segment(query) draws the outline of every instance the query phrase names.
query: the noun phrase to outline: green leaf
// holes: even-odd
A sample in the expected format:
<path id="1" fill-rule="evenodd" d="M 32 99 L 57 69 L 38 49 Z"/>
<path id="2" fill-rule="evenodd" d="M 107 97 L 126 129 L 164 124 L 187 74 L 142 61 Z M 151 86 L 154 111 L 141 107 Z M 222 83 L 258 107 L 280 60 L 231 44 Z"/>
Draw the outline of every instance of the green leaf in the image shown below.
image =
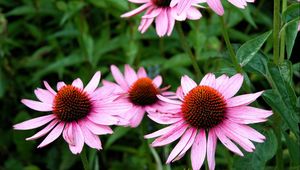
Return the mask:
<path id="1" fill-rule="evenodd" d="M 267 60 L 268 60 L 264 53 L 263 53 L 259 51 L 253 56 L 252 61 L 248 63 L 244 68 L 244 70 L 250 73 L 256 72 L 266 77 L 267 75 L 267 69 L 268 71 L 267 64 Z"/>
<path id="2" fill-rule="evenodd" d="M 255 55 L 261 48 L 262 46 L 271 34 L 273 32 L 269 31 L 265 33 L 248 41 L 240 47 L 237 51 L 237 56 L 239 59 L 240 63 L 242 67 L 246 65 L 248 62 L 252 60 L 252 59 Z"/>
<path id="3" fill-rule="evenodd" d="M 298 123 L 295 118 L 292 117 L 292 112 L 286 105 L 284 101 L 280 95 L 273 90 L 268 90 L 263 93 L 263 99 L 271 106 L 274 111 L 280 114 L 284 121 L 287 125 L 293 132 L 294 134 L 298 136 L 299 132 L 298 125 Z"/>
<path id="4" fill-rule="evenodd" d="M 107 141 L 105 147 L 106 149 L 110 147 L 113 143 L 128 133 L 131 129 L 132 128 L 118 127 L 114 129 L 114 133 L 111 135 L 110 136 Z"/>
<path id="5" fill-rule="evenodd" d="M 300 154 L 299 145 L 298 141 L 299 142 L 296 138 L 292 133 L 289 134 L 285 132 L 283 132 L 285 138 L 285 142 L 286 141 L 289 152 L 290 157 L 291 159 L 292 165 L 297 166 L 299 166 L 300 164 Z"/>
<path id="6" fill-rule="evenodd" d="M 248 170 L 262 170 L 266 169 L 264 168 L 268 160 L 269 160 L 276 154 L 277 146 L 277 142 L 276 137 L 273 131 L 273 130 L 270 129 L 264 133 L 266 140 L 264 143 L 260 143 L 256 144 L 256 148 L 254 152 L 252 153 L 246 153 L 244 157 L 237 157 L 234 159 L 233 168 L 235 170 L 241 170 L 239 169 Z"/>

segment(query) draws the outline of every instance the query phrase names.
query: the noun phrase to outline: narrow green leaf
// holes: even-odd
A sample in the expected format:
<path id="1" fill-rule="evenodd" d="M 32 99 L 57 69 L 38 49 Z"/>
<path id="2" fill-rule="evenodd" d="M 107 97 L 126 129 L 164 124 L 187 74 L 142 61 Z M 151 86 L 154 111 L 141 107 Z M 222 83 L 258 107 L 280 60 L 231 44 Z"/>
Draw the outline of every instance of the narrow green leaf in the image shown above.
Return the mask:
<path id="1" fill-rule="evenodd" d="M 240 47 L 237 51 L 237 57 L 239 58 L 241 66 L 243 67 L 244 66 L 250 61 L 252 60 L 252 59 L 255 55 L 261 48 L 264 43 L 268 38 L 271 34 L 273 32 L 269 31 L 265 33 L 248 41 Z"/>

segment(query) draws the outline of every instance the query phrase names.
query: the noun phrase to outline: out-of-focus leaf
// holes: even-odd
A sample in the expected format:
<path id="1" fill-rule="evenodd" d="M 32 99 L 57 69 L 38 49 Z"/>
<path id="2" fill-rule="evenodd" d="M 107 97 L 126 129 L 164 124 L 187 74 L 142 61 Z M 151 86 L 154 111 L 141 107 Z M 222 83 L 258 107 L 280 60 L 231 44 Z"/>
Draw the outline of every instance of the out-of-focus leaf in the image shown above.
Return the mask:
<path id="1" fill-rule="evenodd" d="M 114 129 L 114 133 L 111 135 L 110 136 L 107 141 L 105 145 L 105 147 L 106 149 L 110 147 L 113 143 L 128 133 L 131 129 L 131 128 L 122 127 L 118 127 Z"/>
<path id="2" fill-rule="evenodd" d="M 6 16 L 12 16 L 23 15 L 36 13 L 36 9 L 32 6 L 26 5 L 22 6 L 20 6 L 15 8 L 7 13 Z"/>
<path id="3" fill-rule="evenodd" d="M 24 170 L 40 170 L 40 168 L 34 165 L 32 165 L 24 167 Z"/>
<path id="4" fill-rule="evenodd" d="M 290 157 L 292 161 L 292 164 L 295 166 L 300 166 L 300 155 L 299 142 L 293 134 L 289 134 L 285 132 L 283 132 L 285 138 L 285 142 L 286 141 L 289 152 Z"/>
<path id="5" fill-rule="evenodd" d="M 6 86 L 6 80 L 2 71 L 2 68 L 0 68 L 0 98 L 2 98 L 5 92 Z"/>
<path id="6" fill-rule="evenodd" d="M 240 10 L 244 16 L 244 17 L 248 22 L 249 23 L 255 28 L 257 28 L 257 25 L 256 25 L 254 20 L 251 14 L 250 7 L 245 8 L 244 10 Z"/>
<path id="7" fill-rule="evenodd" d="M 242 67 L 246 65 L 255 55 L 260 49 L 264 43 L 268 38 L 271 34 L 273 32 L 269 31 L 255 38 L 248 41 L 240 47 L 237 51 L 237 56 L 239 59 L 240 63 Z"/>
<path id="8" fill-rule="evenodd" d="M 235 157 L 233 165 L 233 169 L 236 170 L 241 170 L 239 169 L 248 170 L 264 170 L 265 165 L 269 159 L 270 160 L 275 154 L 277 149 L 277 142 L 276 137 L 273 131 L 269 130 L 264 133 L 266 140 L 264 143 L 260 143 L 256 144 L 256 148 L 254 152 L 252 153 L 246 153 L 244 157 Z"/>

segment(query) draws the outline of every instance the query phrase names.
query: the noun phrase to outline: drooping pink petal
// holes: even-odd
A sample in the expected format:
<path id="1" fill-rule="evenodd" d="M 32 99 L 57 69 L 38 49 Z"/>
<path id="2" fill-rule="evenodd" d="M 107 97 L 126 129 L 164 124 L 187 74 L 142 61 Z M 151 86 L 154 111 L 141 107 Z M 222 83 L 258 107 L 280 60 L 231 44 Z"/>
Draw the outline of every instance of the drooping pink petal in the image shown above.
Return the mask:
<path id="1" fill-rule="evenodd" d="M 220 140 L 224 146 L 233 152 L 241 156 L 244 156 L 242 152 L 240 150 L 231 140 L 226 137 L 218 127 L 214 128 L 214 130 L 217 136 Z"/>
<path id="2" fill-rule="evenodd" d="M 47 136 L 38 147 L 39 148 L 43 147 L 47 145 L 57 139 L 61 134 L 64 128 L 64 124 L 66 123 L 62 122 L 58 124 Z"/>
<path id="3" fill-rule="evenodd" d="M 239 8 L 244 9 L 246 5 L 245 3 L 241 3 L 243 2 L 239 0 L 229 0 L 227 1 Z"/>
<path id="4" fill-rule="evenodd" d="M 137 8 L 129 12 L 122 14 L 121 17 L 124 18 L 130 17 L 138 14 L 142 12 L 150 6 L 151 6 L 151 3 L 146 3 Z"/>
<path id="5" fill-rule="evenodd" d="M 273 113 L 272 111 L 256 108 L 248 106 L 238 106 L 236 107 L 231 107 L 226 109 L 226 116 L 230 117 L 243 119 L 248 120 L 265 119 L 272 115 Z"/>
<path id="6" fill-rule="evenodd" d="M 34 110 L 41 111 L 41 112 L 45 112 L 52 111 L 52 105 L 50 104 L 40 102 L 27 99 L 22 99 L 21 102 L 28 107 Z"/>
<path id="7" fill-rule="evenodd" d="M 34 140 L 41 137 L 45 135 L 51 130 L 52 130 L 54 126 L 59 122 L 57 121 L 59 120 L 55 119 L 44 128 L 40 131 L 32 136 L 28 138 L 25 139 L 28 140 Z"/>
<path id="8" fill-rule="evenodd" d="M 191 90 L 197 86 L 197 84 L 189 77 L 185 75 L 185 77 L 184 75 L 181 79 L 181 83 L 182 91 L 183 91 L 185 95 Z"/>
<path id="9" fill-rule="evenodd" d="M 167 32 L 168 27 L 167 23 L 168 25 L 168 20 L 167 9 L 163 9 L 159 15 L 157 16 L 155 20 L 156 28 L 157 35 L 160 37 L 164 36 Z"/>
<path id="10" fill-rule="evenodd" d="M 225 102 L 227 102 L 227 107 L 232 107 L 244 105 L 247 105 L 251 103 L 257 99 L 263 92 L 263 91 L 255 93 L 251 94 L 248 94 L 237 96 L 234 97 L 229 99 Z"/>
<path id="11" fill-rule="evenodd" d="M 206 151 L 206 137 L 205 132 L 202 128 L 196 137 L 193 145 L 191 151 L 191 159 L 193 170 L 200 170 L 201 166 L 202 166 L 205 159 Z"/>
<path id="12" fill-rule="evenodd" d="M 71 145 L 75 145 L 75 142 L 73 132 L 73 124 L 71 123 L 66 123 L 65 127 L 63 131 L 63 137 L 68 144 Z"/>
<path id="13" fill-rule="evenodd" d="M 207 157 L 208 165 L 210 170 L 214 170 L 215 168 L 215 155 L 217 139 L 216 134 L 215 135 L 214 131 L 209 131 L 208 135 L 207 146 Z"/>
<path id="14" fill-rule="evenodd" d="M 97 88 L 100 81 L 101 75 L 100 71 L 97 71 L 94 75 L 90 81 L 84 89 L 84 91 L 88 92 L 89 93 L 93 92 L 96 88 Z"/>
<path id="15" fill-rule="evenodd" d="M 84 137 L 82 131 L 80 127 L 76 122 L 72 122 L 74 141 L 74 145 L 70 145 L 69 143 L 69 148 L 73 154 L 77 154 L 81 153 L 82 150 L 84 145 Z"/>
<path id="16" fill-rule="evenodd" d="M 186 145 L 183 149 L 178 155 L 172 162 L 176 161 L 182 158 L 188 150 L 188 149 L 192 148 L 191 147 L 194 143 L 197 133 L 197 129 L 193 128 L 193 132 L 191 137 Z"/>
<path id="17" fill-rule="evenodd" d="M 91 114 L 87 116 L 88 119 L 93 122 L 97 124 L 104 125 L 113 125 L 117 124 L 119 120 L 115 117 L 107 114 Z"/>
<path id="18" fill-rule="evenodd" d="M 83 83 L 80 78 L 75 79 L 72 83 L 72 85 L 80 89 L 83 89 Z"/>
<path id="19" fill-rule="evenodd" d="M 210 8 L 219 15 L 220 15 L 220 16 L 224 14 L 224 10 L 222 4 L 221 5 L 221 0 L 207 0 L 207 3 Z"/>
<path id="20" fill-rule="evenodd" d="M 167 14 L 169 19 L 168 25 L 167 36 L 170 36 L 171 35 L 175 25 L 175 18 L 172 17 L 172 9 L 169 9 Z"/>
<path id="21" fill-rule="evenodd" d="M 170 132 L 175 130 L 173 129 L 176 129 L 184 123 L 184 121 L 179 121 L 181 122 L 178 122 L 169 126 L 166 127 L 157 131 L 144 136 L 144 138 L 149 139 L 149 138 L 153 138 L 164 135 L 164 134 L 168 134 Z"/>
<path id="22" fill-rule="evenodd" d="M 199 20 L 202 16 L 202 15 L 198 9 L 194 7 L 190 7 L 190 8 L 187 12 L 187 18 L 191 20 Z"/>
<path id="23" fill-rule="evenodd" d="M 176 140 L 183 135 L 186 130 L 188 127 L 188 125 L 186 124 L 184 124 L 178 128 L 175 129 L 175 130 L 163 135 L 160 137 L 156 139 L 152 142 L 151 146 L 156 147 L 165 145 L 170 143 Z"/>
<path id="24" fill-rule="evenodd" d="M 13 129 L 20 130 L 27 130 L 37 128 L 44 125 L 52 120 L 56 118 L 57 117 L 53 114 L 48 115 L 44 116 L 43 116 L 28 120 L 21 123 L 17 124 L 13 126 L 15 128 Z"/>
<path id="25" fill-rule="evenodd" d="M 185 133 L 186 134 L 183 134 L 180 140 L 171 152 L 166 162 L 167 164 L 171 162 L 184 148 L 190 139 L 193 133 L 194 128 L 192 128 L 188 129 Z"/>
<path id="26" fill-rule="evenodd" d="M 172 124 L 180 121 L 183 119 L 180 117 L 175 117 L 171 114 L 155 113 L 149 113 L 147 116 L 152 120 L 156 122 L 156 123 L 163 124 Z"/>
<path id="27" fill-rule="evenodd" d="M 101 142 L 98 136 L 94 134 L 87 128 L 86 127 L 84 123 L 80 122 L 79 123 L 80 128 L 81 128 L 85 143 L 92 148 L 94 148 L 98 150 L 102 149 Z"/>
<path id="28" fill-rule="evenodd" d="M 53 104 L 53 102 L 55 95 L 53 95 L 50 91 L 39 88 L 34 91 L 34 92 L 38 99 L 44 103 L 51 105 Z"/>
<path id="29" fill-rule="evenodd" d="M 157 95 L 158 98 L 163 101 L 168 103 L 180 105 L 183 103 L 181 101 L 173 100 L 172 100 L 160 95 Z"/>
<path id="30" fill-rule="evenodd" d="M 136 107 L 135 112 L 133 113 L 135 113 L 133 117 L 129 120 L 130 126 L 134 128 L 138 126 L 141 122 L 144 116 L 145 112 L 145 110 L 139 107 Z"/>
<path id="31" fill-rule="evenodd" d="M 82 122 L 82 124 L 83 124 L 94 134 L 98 135 L 111 134 L 113 133 L 112 129 L 108 126 L 104 125 L 100 125 L 93 122 L 88 119 L 84 119 Z"/>

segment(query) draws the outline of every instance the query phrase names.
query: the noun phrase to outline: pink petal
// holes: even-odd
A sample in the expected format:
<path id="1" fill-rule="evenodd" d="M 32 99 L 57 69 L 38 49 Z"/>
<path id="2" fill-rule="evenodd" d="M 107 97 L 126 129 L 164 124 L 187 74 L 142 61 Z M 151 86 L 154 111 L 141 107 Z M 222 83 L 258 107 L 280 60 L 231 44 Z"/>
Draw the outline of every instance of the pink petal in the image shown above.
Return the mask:
<path id="1" fill-rule="evenodd" d="M 117 124 L 119 120 L 117 118 L 107 114 L 91 114 L 87 116 L 88 119 L 93 122 L 97 124 L 104 125 L 113 125 Z"/>
<path id="2" fill-rule="evenodd" d="M 49 115 L 43 116 L 28 120 L 21 123 L 17 124 L 13 126 L 15 128 L 13 129 L 20 130 L 27 130 L 37 128 L 44 125 L 49 122 L 55 118 L 57 117 L 53 114 L 51 114 Z"/>
<path id="3" fill-rule="evenodd" d="M 179 99 L 183 101 L 184 99 L 184 94 L 181 86 L 180 85 L 177 89 L 176 94 Z"/>
<path id="4" fill-rule="evenodd" d="M 147 74 L 144 68 L 142 67 L 140 67 L 137 73 L 138 78 L 142 78 L 147 77 Z"/>
<path id="5" fill-rule="evenodd" d="M 180 15 L 184 12 L 188 12 L 186 11 L 190 10 L 190 8 L 192 4 L 192 1 L 194 0 L 183 0 L 179 1 L 177 8 L 178 6 L 178 14 Z"/>
<path id="6" fill-rule="evenodd" d="M 185 124 L 181 126 L 180 127 L 175 129 L 175 130 L 163 135 L 160 137 L 156 139 L 152 142 L 151 146 L 156 147 L 166 145 L 176 140 L 183 135 L 186 130 L 188 127 L 189 126 Z"/>
<path id="7" fill-rule="evenodd" d="M 160 95 L 157 95 L 158 98 L 163 101 L 169 103 L 179 105 L 183 104 L 182 103 L 181 101 L 173 100 L 172 100 Z"/>
<path id="8" fill-rule="evenodd" d="M 98 135 L 111 134 L 113 133 L 112 129 L 108 126 L 102 125 L 97 124 L 87 119 L 85 119 L 82 121 L 82 125 L 83 124 L 94 134 Z"/>
<path id="9" fill-rule="evenodd" d="M 194 7 L 191 7 L 187 12 L 187 18 L 191 20 L 197 20 L 201 18 L 202 16 L 202 15 L 198 9 Z"/>
<path id="10" fill-rule="evenodd" d="M 47 90 L 50 92 L 54 95 L 56 95 L 56 93 L 51 87 L 48 83 L 49 82 L 45 81 L 43 82 Z"/>
<path id="11" fill-rule="evenodd" d="M 149 139 L 149 138 L 153 138 L 164 135 L 164 134 L 168 134 L 170 132 L 175 130 L 173 129 L 176 129 L 181 126 L 183 126 L 181 125 L 185 122 L 183 121 L 179 121 L 181 122 L 178 122 L 169 126 L 166 127 L 150 134 L 144 136 L 144 138 Z"/>
<path id="12" fill-rule="evenodd" d="M 168 26 L 168 21 L 169 19 L 167 14 L 167 10 L 165 9 L 164 8 L 158 16 L 157 16 L 155 20 L 156 28 L 157 35 L 160 37 L 164 36 L 167 32 Z"/>
<path id="13" fill-rule="evenodd" d="M 127 81 L 128 85 L 132 85 L 135 81 L 137 81 L 138 78 L 136 73 L 127 63 L 125 66 L 125 72 L 124 70 L 125 74 L 125 80 Z"/>
<path id="14" fill-rule="evenodd" d="M 263 91 L 259 92 L 250 94 L 240 95 L 241 96 L 236 96 L 227 100 L 227 107 L 232 107 L 244 105 L 247 105 L 251 103 L 257 99 L 263 92 Z"/>
<path id="15" fill-rule="evenodd" d="M 241 87 L 243 83 L 243 75 L 241 74 L 237 74 L 233 76 L 227 81 L 227 83 L 222 85 L 222 88 L 219 89 L 220 93 L 222 93 L 223 97 L 225 98 L 223 99 L 228 99 L 235 95 L 239 90 Z"/>
<path id="16" fill-rule="evenodd" d="M 52 111 L 52 105 L 50 104 L 40 102 L 27 99 L 22 99 L 21 102 L 28 107 L 34 110 L 41 111 L 41 112 L 45 112 Z"/>
<path id="17" fill-rule="evenodd" d="M 111 71 L 113 76 L 115 80 L 121 87 L 123 89 L 127 91 L 128 87 L 129 89 L 128 85 L 119 69 L 114 65 L 111 65 Z"/>
<path id="18" fill-rule="evenodd" d="M 137 8 L 129 12 L 122 14 L 121 17 L 124 18 L 130 17 L 138 14 L 142 12 L 150 6 L 151 6 L 151 3 L 147 3 L 145 4 L 144 4 Z"/>
<path id="19" fill-rule="evenodd" d="M 144 116 L 145 112 L 145 110 L 140 108 L 137 108 L 133 117 L 129 120 L 130 122 L 130 126 L 133 128 L 137 127 L 141 122 Z"/>
<path id="20" fill-rule="evenodd" d="M 213 88 L 217 87 L 216 86 L 216 82 L 215 75 L 211 73 L 207 73 L 209 74 L 206 74 L 203 78 L 200 83 L 201 86 L 209 86 Z"/>
<path id="21" fill-rule="evenodd" d="M 69 148 L 73 154 L 77 154 L 81 153 L 82 150 L 84 145 L 84 137 L 82 131 L 80 127 L 76 122 L 72 122 L 73 131 L 74 141 L 74 145 L 69 145 Z"/>
<path id="22" fill-rule="evenodd" d="M 86 128 L 84 124 L 81 124 L 79 121 L 79 124 L 80 128 L 81 128 L 85 143 L 92 148 L 94 148 L 98 150 L 102 149 L 101 142 L 98 136 L 94 134 L 87 128 Z"/>
<path id="23" fill-rule="evenodd" d="M 132 108 L 134 106 L 131 103 L 117 100 L 111 103 L 106 103 L 101 105 L 97 108 L 94 110 L 98 113 L 103 113 L 113 115 L 122 115 L 124 114 Z"/>
<path id="24" fill-rule="evenodd" d="M 153 83 L 154 83 L 156 87 L 160 87 L 162 83 L 162 77 L 161 76 L 157 76 L 153 79 Z"/>
<path id="25" fill-rule="evenodd" d="M 225 83 L 226 85 L 229 79 L 230 78 L 226 75 L 224 74 L 216 79 L 216 87 L 215 87 L 217 90 L 221 92 L 224 86 L 223 86 Z"/>
<path id="26" fill-rule="evenodd" d="M 239 0 L 228 0 L 229 2 L 239 8 L 244 9 L 245 7 L 244 3 L 243 3 Z"/>
<path id="27" fill-rule="evenodd" d="M 206 152 L 206 137 L 205 132 L 202 128 L 195 139 L 194 143 L 191 150 L 191 159 L 193 170 L 200 170 L 200 169 L 203 164 L 205 158 Z"/>
<path id="28" fill-rule="evenodd" d="M 172 162 L 176 161 L 180 159 L 184 156 L 188 149 L 190 149 L 190 148 L 194 143 L 197 133 L 197 129 L 193 128 L 192 127 L 193 131 L 192 135 L 191 137 L 186 145 L 183 149 L 178 155 Z"/>
<path id="29" fill-rule="evenodd" d="M 180 121 L 183 119 L 180 117 L 172 117 L 174 116 L 170 114 L 154 113 L 150 114 L 150 112 L 147 116 L 152 120 L 156 122 L 156 123 L 163 124 L 172 124 Z"/>
<path id="30" fill-rule="evenodd" d="M 219 15 L 220 15 L 220 16 L 224 14 L 224 10 L 220 0 L 207 0 L 207 3 L 210 8 Z"/>
<path id="31" fill-rule="evenodd" d="M 80 78 L 75 79 L 72 83 L 72 86 L 74 86 L 80 89 L 83 89 L 83 83 Z"/>
<path id="32" fill-rule="evenodd" d="M 47 145 L 55 140 L 59 137 L 62 132 L 64 128 L 64 122 L 62 122 L 58 124 L 48 135 L 42 142 L 38 147 L 39 148 L 43 147 Z"/>
<path id="33" fill-rule="evenodd" d="M 34 92 L 38 99 L 44 103 L 51 105 L 53 104 L 54 97 L 55 97 L 50 91 L 38 88 L 38 90 L 37 88 Z"/>
<path id="34" fill-rule="evenodd" d="M 180 140 L 171 152 L 166 162 L 168 164 L 182 151 L 190 139 L 193 133 L 194 129 L 192 128 L 191 128 L 187 130 L 184 135 L 183 134 Z"/>
<path id="35" fill-rule="evenodd" d="M 68 144 L 71 145 L 75 145 L 75 142 L 73 132 L 73 124 L 71 123 L 66 123 L 66 125 L 63 131 L 63 137 Z"/>
<path id="36" fill-rule="evenodd" d="M 236 106 L 238 107 L 233 107 L 227 108 L 226 112 L 226 116 L 235 118 L 246 119 L 254 120 L 259 119 L 264 119 L 272 115 L 273 113 L 272 111 L 256 108 L 248 106 Z"/>
<path id="37" fill-rule="evenodd" d="M 210 170 L 214 170 L 215 168 L 215 156 L 216 146 L 217 138 L 215 133 L 213 132 L 215 131 L 209 131 L 207 143 L 207 157 L 208 165 Z"/>
<path id="38" fill-rule="evenodd" d="M 233 152 L 241 156 L 244 156 L 240 149 L 229 139 L 223 134 L 221 130 L 218 127 L 214 129 L 215 132 L 217 136 L 220 140 L 224 146 Z"/>
<path id="39" fill-rule="evenodd" d="M 168 25 L 167 36 L 170 36 L 171 35 L 175 25 L 175 19 L 171 16 L 172 14 L 172 10 L 169 10 L 168 15 L 169 21 Z"/>
<path id="40" fill-rule="evenodd" d="M 197 85 L 191 78 L 186 75 L 181 78 L 181 83 L 182 91 L 183 91 L 185 95 L 191 90 L 197 86 Z"/>
<path id="41" fill-rule="evenodd" d="M 25 139 L 28 140 L 34 140 L 41 137 L 45 135 L 51 130 L 52 130 L 54 126 L 59 122 L 57 121 L 59 120 L 55 119 L 50 123 L 43 129 L 37 133 L 32 136 L 28 138 Z"/>
<path id="42" fill-rule="evenodd" d="M 90 81 L 84 89 L 84 91 L 88 92 L 89 93 L 93 92 L 96 88 L 97 88 L 100 81 L 101 75 L 100 71 L 97 71 L 94 75 Z"/>
<path id="43" fill-rule="evenodd" d="M 57 83 L 57 89 L 58 91 L 63 87 L 67 85 L 63 82 L 61 81 Z"/>

